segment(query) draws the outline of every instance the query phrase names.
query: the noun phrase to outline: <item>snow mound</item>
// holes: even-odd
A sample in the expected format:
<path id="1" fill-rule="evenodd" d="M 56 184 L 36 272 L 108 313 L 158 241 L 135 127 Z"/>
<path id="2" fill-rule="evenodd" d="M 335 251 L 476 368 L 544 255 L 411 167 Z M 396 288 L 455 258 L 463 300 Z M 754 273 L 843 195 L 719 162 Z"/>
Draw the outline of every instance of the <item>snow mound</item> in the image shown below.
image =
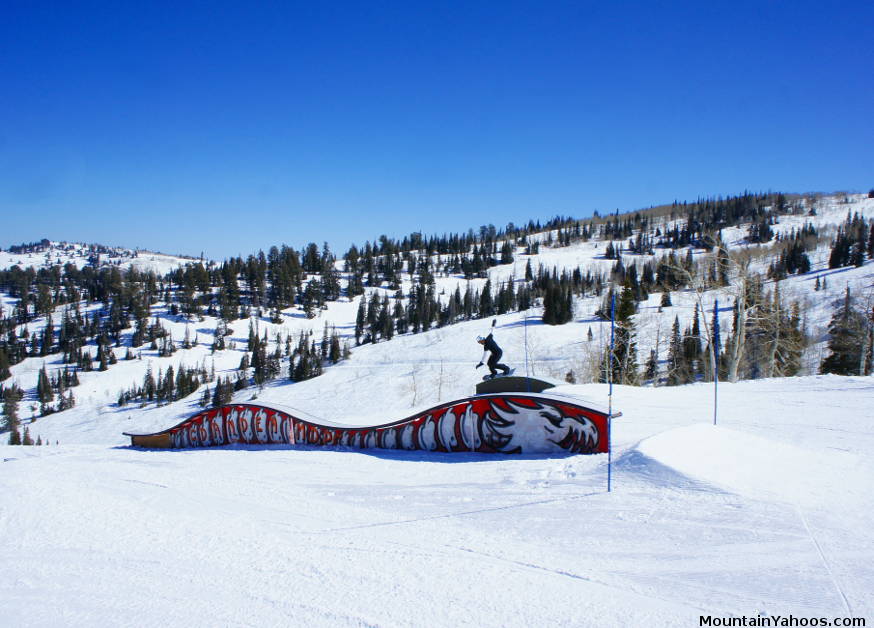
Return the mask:
<path id="1" fill-rule="evenodd" d="M 874 468 L 857 455 L 829 448 L 813 450 L 718 426 L 699 424 L 665 431 L 642 441 L 635 450 L 646 457 L 687 477 L 738 493 L 776 499 L 801 505 L 818 506 L 831 503 L 861 504 L 869 500 L 867 488 L 874 484 Z"/>
<path id="2" fill-rule="evenodd" d="M 621 472 L 624 478 L 633 477 L 644 482 L 662 489 L 673 489 L 679 491 L 696 491 L 712 493 L 723 491 L 710 484 L 698 480 L 654 459 L 637 449 L 631 449 L 623 452 L 617 459 L 615 465 L 617 472 Z"/>

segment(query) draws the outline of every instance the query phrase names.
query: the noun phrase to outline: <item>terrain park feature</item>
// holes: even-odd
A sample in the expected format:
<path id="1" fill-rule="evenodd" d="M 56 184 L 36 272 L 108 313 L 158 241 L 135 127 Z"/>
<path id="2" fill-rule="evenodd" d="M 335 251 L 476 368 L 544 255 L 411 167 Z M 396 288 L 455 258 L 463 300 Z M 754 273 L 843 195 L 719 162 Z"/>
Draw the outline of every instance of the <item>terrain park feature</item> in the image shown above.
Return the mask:
<path id="1" fill-rule="evenodd" d="M 254 403 L 230 404 L 202 411 L 170 428 L 153 434 L 124 434 L 130 437 L 132 446 L 147 448 L 186 448 L 223 446 L 236 444 L 257 445 L 300 445 L 362 449 L 418 450 L 444 452 L 513 453 L 606 453 L 608 449 L 608 413 L 577 396 L 542 392 L 512 391 L 488 392 L 442 404 L 397 421 L 372 426 L 357 426 L 323 421 L 296 410 L 272 404 Z M 507 387 L 520 388 L 519 377 L 491 379 L 489 385 L 504 381 Z M 534 388 L 543 388 L 541 380 Z"/>

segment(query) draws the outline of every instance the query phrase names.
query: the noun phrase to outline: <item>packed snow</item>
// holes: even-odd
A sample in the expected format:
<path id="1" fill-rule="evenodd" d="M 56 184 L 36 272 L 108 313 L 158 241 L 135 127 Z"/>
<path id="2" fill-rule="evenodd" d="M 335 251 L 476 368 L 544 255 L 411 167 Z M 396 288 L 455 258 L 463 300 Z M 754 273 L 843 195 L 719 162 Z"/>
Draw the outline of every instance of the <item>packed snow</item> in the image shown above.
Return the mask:
<path id="1" fill-rule="evenodd" d="M 0 590 L 6 625 L 230 625 L 385 626 L 697 625 L 699 616 L 795 615 L 801 617 L 869 617 L 874 616 L 871 529 L 874 524 L 872 411 L 874 395 L 871 378 L 814 377 L 721 384 L 718 426 L 712 426 L 712 385 L 649 389 L 615 386 L 614 402 L 624 415 L 614 421 L 613 492 L 606 492 L 607 456 L 526 457 L 275 447 L 232 447 L 208 450 L 146 451 L 107 445 L 3 446 Z M 606 400 L 606 385 L 563 387 L 562 391 Z"/>

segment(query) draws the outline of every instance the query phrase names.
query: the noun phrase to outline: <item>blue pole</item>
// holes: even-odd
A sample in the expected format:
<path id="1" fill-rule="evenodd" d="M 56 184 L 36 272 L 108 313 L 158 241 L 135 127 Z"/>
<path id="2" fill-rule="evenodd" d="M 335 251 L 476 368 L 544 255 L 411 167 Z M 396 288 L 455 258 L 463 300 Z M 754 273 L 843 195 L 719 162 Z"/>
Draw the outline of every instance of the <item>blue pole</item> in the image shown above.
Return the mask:
<path id="1" fill-rule="evenodd" d="M 719 352 L 720 346 L 720 335 L 718 311 L 718 299 L 715 299 L 714 308 L 713 337 L 713 347 L 714 363 L 713 367 L 714 385 L 714 404 L 713 425 L 717 424 L 718 387 Z"/>
<path id="2" fill-rule="evenodd" d="M 528 339 L 527 335 L 528 325 L 528 309 L 525 313 L 524 326 L 524 344 L 525 360 L 526 382 L 526 392 L 531 392 L 531 386 L 529 369 L 528 364 Z"/>
<path id="3" fill-rule="evenodd" d="M 615 290 L 611 296 L 611 326 L 610 345 L 608 369 L 608 416 L 607 420 L 608 436 L 608 479 L 607 484 L 608 492 L 612 492 L 612 402 L 613 380 L 612 382 L 614 352 L 615 308 Z"/>

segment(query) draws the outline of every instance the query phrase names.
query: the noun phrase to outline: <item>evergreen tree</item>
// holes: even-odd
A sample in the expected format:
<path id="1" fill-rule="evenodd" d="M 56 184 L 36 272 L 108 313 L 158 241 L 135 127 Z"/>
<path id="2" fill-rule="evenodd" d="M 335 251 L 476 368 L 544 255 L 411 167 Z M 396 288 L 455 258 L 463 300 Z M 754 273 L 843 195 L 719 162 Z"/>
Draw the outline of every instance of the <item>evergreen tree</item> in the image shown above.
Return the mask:
<path id="1" fill-rule="evenodd" d="M 205 408 L 210 405 L 212 397 L 210 393 L 209 387 L 208 385 L 204 387 L 203 394 L 201 398 L 200 405 L 201 407 Z"/>
<path id="2" fill-rule="evenodd" d="M 672 303 L 670 294 L 670 290 L 663 290 L 660 303 L 660 307 L 671 307 Z"/>
<path id="3" fill-rule="evenodd" d="M 47 404 L 52 403 L 54 396 L 51 384 L 48 377 L 45 365 L 42 368 L 39 372 L 37 387 L 37 393 L 38 399 L 41 404 Z"/>
<path id="4" fill-rule="evenodd" d="M 702 353 L 703 355 L 701 340 L 698 303 L 696 302 L 693 317 L 693 323 L 691 329 L 686 330 L 683 337 L 683 344 L 684 362 L 688 367 L 688 378 L 690 382 L 695 380 L 697 376 L 703 374 Z"/>
<path id="5" fill-rule="evenodd" d="M 150 401 L 154 399 L 156 394 L 156 383 L 152 372 L 151 363 L 147 364 L 147 370 L 144 376 L 143 385 L 142 387 L 144 396 Z"/>
<path id="6" fill-rule="evenodd" d="M 394 323 L 391 315 L 389 302 L 387 296 L 383 299 L 381 308 L 378 317 L 377 324 L 380 336 L 390 341 L 394 334 Z M 323 349 L 323 355 L 327 355 L 327 345 Z"/>
<path id="7" fill-rule="evenodd" d="M 212 351 L 224 350 L 226 346 L 225 338 L 228 334 L 228 330 L 226 322 L 223 320 L 218 320 L 214 334 L 214 339 L 212 347 Z"/>
<path id="8" fill-rule="evenodd" d="M 174 370 L 172 365 L 170 365 L 164 376 L 163 382 L 162 384 L 163 398 L 169 402 L 176 399 L 175 392 L 175 383 Z"/>
<path id="9" fill-rule="evenodd" d="M 75 406 L 75 398 L 72 391 L 68 391 L 67 397 L 65 399 L 62 409 L 67 409 L 71 408 Z"/>
<path id="10" fill-rule="evenodd" d="M 851 256 L 853 245 L 853 241 L 842 226 L 839 230 L 832 247 L 830 254 L 828 265 L 830 269 L 846 266 L 851 263 Z"/>
<path id="11" fill-rule="evenodd" d="M 366 300 L 363 296 L 359 303 L 356 319 L 355 328 L 355 337 L 356 345 L 360 345 L 364 332 L 366 320 Z"/>
<path id="12" fill-rule="evenodd" d="M 226 405 L 232 401 L 234 389 L 233 381 L 232 383 L 229 378 L 226 378 L 219 377 L 215 386 L 212 402 L 215 407 Z"/>
<path id="13" fill-rule="evenodd" d="M 657 383 L 658 365 L 657 355 L 655 349 L 651 349 L 649 357 L 644 368 L 644 379 L 655 384 Z"/>
<path id="14" fill-rule="evenodd" d="M 331 337 L 329 354 L 329 358 L 332 363 L 335 364 L 341 360 L 342 358 L 341 348 L 339 336 L 335 331 Z"/>
<path id="15" fill-rule="evenodd" d="M 848 286 L 843 301 L 834 314 L 828 327 L 829 333 L 828 347 L 831 353 L 823 361 L 821 367 L 821 373 L 832 373 L 840 375 L 858 375 L 870 369 L 870 355 L 866 355 L 863 363 L 863 353 L 867 348 L 865 340 L 869 322 L 866 318 L 856 307 Z"/>
<path id="16" fill-rule="evenodd" d="M 679 385 L 687 383 L 690 379 L 683 349 L 682 340 L 680 333 L 679 319 L 675 315 L 675 320 L 672 327 L 671 337 L 669 341 L 668 360 L 667 385 Z"/>
<path id="17" fill-rule="evenodd" d="M 611 360 L 608 354 L 608 366 L 612 371 L 612 381 L 621 384 L 638 384 L 638 370 L 634 322 L 632 316 L 638 311 L 633 290 L 629 282 L 625 283 L 616 304 L 615 313 L 614 346 Z"/>
<path id="18" fill-rule="evenodd" d="M 500 264 L 509 264 L 513 263 L 513 247 L 508 239 L 502 246 L 501 251 Z"/>
<path id="19" fill-rule="evenodd" d="M 9 360 L 6 352 L 3 346 L 0 346 L 0 382 L 10 377 L 11 373 Z"/>
<path id="20" fill-rule="evenodd" d="M 20 422 L 18 414 L 18 405 L 22 395 L 20 390 L 16 386 L 3 390 L 3 418 L 4 416 L 3 430 L 6 431 L 16 432 Z M 9 444 L 18 444 L 11 442 Z"/>
<path id="21" fill-rule="evenodd" d="M 487 280 L 481 293 L 480 298 L 478 311 L 480 317 L 486 317 L 494 315 L 494 304 L 491 292 L 491 284 L 490 280 Z"/>

